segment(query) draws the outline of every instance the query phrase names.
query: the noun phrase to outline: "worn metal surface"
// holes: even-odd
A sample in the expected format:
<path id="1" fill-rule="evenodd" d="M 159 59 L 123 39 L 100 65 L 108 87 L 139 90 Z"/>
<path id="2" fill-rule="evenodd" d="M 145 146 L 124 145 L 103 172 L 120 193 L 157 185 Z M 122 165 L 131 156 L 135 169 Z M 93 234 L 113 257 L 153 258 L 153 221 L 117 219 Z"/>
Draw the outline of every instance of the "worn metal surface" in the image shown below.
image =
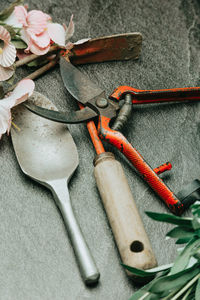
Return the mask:
<path id="1" fill-rule="evenodd" d="M 121 34 L 115 35 L 99 38 L 92 39 L 80 45 L 75 45 L 70 52 L 70 61 L 74 64 L 81 64 L 99 62 L 118 60 L 122 60 L 137 59 L 140 54 L 142 46 L 142 35 L 139 33 L 127 33 L 125 34 Z"/>
<path id="2" fill-rule="evenodd" d="M 72 208 L 68 188 L 68 183 L 72 176 L 78 166 L 78 154 L 76 146 L 70 133 L 66 126 L 44 119 L 33 114 L 21 105 L 16 107 L 13 112 L 13 116 L 15 120 L 17 128 L 12 128 L 11 133 L 13 145 L 18 162 L 23 172 L 30 177 L 51 190 L 54 196 L 57 205 L 61 212 L 70 239 L 73 247 L 83 280 L 87 284 L 93 284 L 97 282 L 100 275 L 83 235 L 80 229 Z M 43 107 L 56 110 L 55 105 L 40 93 L 34 92 L 32 96 L 29 100 Z"/>
<path id="3" fill-rule="evenodd" d="M 103 93 L 104 91 L 90 80 L 88 77 L 83 74 L 75 67 L 69 62 L 62 57 L 61 56 L 60 63 L 60 71 L 61 75 L 64 85 L 71 95 L 77 100 L 83 104 L 87 103 L 87 102 Z"/>
<path id="4" fill-rule="evenodd" d="M 5 135 L 0 142 L 0 202 L 0 233 L 0 259 L 1 263 L 0 274 L 0 300 L 26 299 L 35 300 L 67 299 L 87 300 L 116 299 L 127 300 L 137 288 L 127 277 L 120 264 L 120 260 L 95 183 L 92 173 L 94 152 L 90 138 L 84 125 L 79 125 L 68 125 L 78 148 L 80 164 L 71 181 L 69 186 L 73 207 L 101 273 L 99 285 L 94 288 L 86 288 L 82 281 L 77 267 L 72 248 L 68 241 L 63 223 L 52 199 L 51 193 L 43 187 L 36 184 L 23 175 L 16 161 L 10 138 Z M 37 0 L 28 1 L 30 9 L 41 9 L 52 14 L 55 22 L 68 22 L 72 12 L 76 23 L 76 29 L 73 41 L 86 37 L 93 37 L 133 31 L 141 32 L 143 36 L 143 46 L 140 58 L 136 61 L 118 62 L 85 65 L 80 68 L 99 86 L 105 89 L 107 95 L 120 85 L 126 85 L 141 89 L 162 89 L 192 86 L 199 86 L 200 44 L 200 5 L 198 0 L 157 1 L 135 0 L 106 1 L 98 0 L 77 1 L 73 0 L 68 2 L 62 0 L 41 2 Z M 171 171 L 161 176 L 176 193 L 192 180 L 200 177 L 200 138 L 199 134 L 200 104 L 196 103 L 145 106 L 144 108 L 135 107 L 130 120 L 123 132 L 151 165 L 155 167 L 167 161 L 171 162 L 173 167 Z M 167 224 L 162 224 L 151 221 L 144 213 L 145 210 L 168 212 L 167 208 L 144 183 L 118 152 L 114 151 L 116 158 L 122 162 L 136 202 L 141 214 L 159 263 L 169 263 L 175 257 L 176 249 L 173 240 L 165 240 L 165 234 L 171 227 Z M 58 68 L 36 81 L 36 90 L 44 94 L 62 110 L 78 110 L 74 101 L 65 90 Z M 27 70 L 17 72 L 19 78 L 27 74 Z M 7 2 L 2 0 L 1 4 L 6 6 Z M 106 146 L 107 151 L 114 148 Z"/>

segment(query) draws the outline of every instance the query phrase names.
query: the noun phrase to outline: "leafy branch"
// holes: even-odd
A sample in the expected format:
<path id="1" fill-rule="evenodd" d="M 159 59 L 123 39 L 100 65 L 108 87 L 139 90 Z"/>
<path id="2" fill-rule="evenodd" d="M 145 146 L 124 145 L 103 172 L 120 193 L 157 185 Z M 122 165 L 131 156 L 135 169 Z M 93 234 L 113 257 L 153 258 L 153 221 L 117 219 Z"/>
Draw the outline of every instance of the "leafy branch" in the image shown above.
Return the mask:
<path id="1" fill-rule="evenodd" d="M 168 214 L 163 214 L 151 212 L 146 212 L 147 215 L 154 220 L 161 222 L 165 222 L 173 224 L 177 226 L 168 232 L 166 236 L 177 239 L 176 244 L 187 244 L 181 250 L 172 264 L 167 265 L 144 271 L 129 266 L 123 265 L 127 270 L 135 275 L 143 278 L 157 275 L 157 277 L 135 293 L 133 295 L 129 300 L 185 300 L 200 299 L 200 202 L 197 201 L 191 208 L 193 217 L 189 218 L 179 217 Z"/>

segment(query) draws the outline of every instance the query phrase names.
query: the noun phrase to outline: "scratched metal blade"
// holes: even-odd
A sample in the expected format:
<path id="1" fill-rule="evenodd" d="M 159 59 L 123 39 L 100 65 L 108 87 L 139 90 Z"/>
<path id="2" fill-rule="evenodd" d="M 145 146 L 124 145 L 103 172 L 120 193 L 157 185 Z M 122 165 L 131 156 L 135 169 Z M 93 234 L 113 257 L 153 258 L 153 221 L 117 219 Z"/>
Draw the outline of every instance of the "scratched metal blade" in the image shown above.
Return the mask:
<path id="1" fill-rule="evenodd" d="M 86 107 L 82 110 L 69 112 L 63 112 L 51 110 L 50 110 L 36 105 L 33 103 L 27 102 L 22 104 L 32 112 L 40 116 L 50 120 L 63 123 L 72 124 L 84 122 L 92 119 L 97 116 L 97 115 L 98 114 L 88 107 Z"/>
<path id="2" fill-rule="evenodd" d="M 90 100 L 97 96 L 98 96 L 105 92 L 88 79 L 88 78 L 69 62 L 65 59 L 66 58 L 61 57 L 60 62 L 60 68 L 61 74 L 64 84 L 66 88 L 74 98 L 83 104 L 87 103 Z"/>

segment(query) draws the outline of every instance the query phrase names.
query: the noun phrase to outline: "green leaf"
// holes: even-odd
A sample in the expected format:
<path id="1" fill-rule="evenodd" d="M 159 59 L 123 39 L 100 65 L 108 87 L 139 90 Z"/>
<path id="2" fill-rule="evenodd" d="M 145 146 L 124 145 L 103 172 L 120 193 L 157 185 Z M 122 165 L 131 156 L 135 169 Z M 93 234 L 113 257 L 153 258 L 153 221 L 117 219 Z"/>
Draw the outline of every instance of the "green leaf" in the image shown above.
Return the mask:
<path id="1" fill-rule="evenodd" d="M 191 207 L 192 213 L 194 215 L 198 215 L 200 218 L 200 201 L 196 201 Z"/>
<path id="2" fill-rule="evenodd" d="M 35 59 L 26 65 L 29 67 L 36 67 L 41 66 L 49 62 L 49 59 L 46 57 L 48 57 L 48 53 L 47 55 L 39 56 Z"/>
<path id="3" fill-rule="evenodd" d="M 157 278 L 159 278 L 162 276 L 158 276 L 158 277 L 154 279 L 150 282 L 141 288 L 141 289 L 134 293 L 132 297 L 135 297 L 133 298 L 128 299 L 131 300 L 137 300 L 141 299 L 138 297 L 141 297 L 148 293 L 149 293 L 148 291 L 152 285 L 153 284 L 159 279 Z M 150 295 L 146 297 L 145 296 L 145 300 L 149 300 L 148 299 L 150 300 L 149 296 L 150 296 L 154 295 L 153 296 L 156 294 L 152 294 L 150 293 Z"/>
<path id="4" fill-rule="evenodd" d="M 13 11 L 15 7 L 16 6 L 21 5 L 23 2 L 23 0 L 15 0 L 14 2 L 9 5 L 11 6 L 9 6 L 0 12 L 0 20 L 3 21 L 7 19 L 11 14 Z"/>
<path id="5" fill-rule="evenodd" d="M 186 227 L 188 227 L 192 228 L 192 218 L 186 218 L 180 217 L 173 215 L 169 214 L 165 214 L 152 212 L 147 211 L 146 214 L 151 218 L 154 220 L 158 221 L 163 222 L 169 223 Z"/>
<path id="6" fill-rule="evenodd" d="M 128 300 L 138 300 L 144 296 L 146 293 L 147 295 L 147 292 L 143 290 L 140 290 L 136 292 L 131 296 L 132 297 Z M 143 299 L 145 299 L 144 297 Z"/>
<path id="7" fill-rule="evenodd" d="M 187 238 L 191 239 L 194 235 L 195 234 L 194 230 L 191 229 L 187 227 L 181 226 L 179 226 L 174 228 L 165 235 L 168 236 L 172 238 L 177 238 L 181 239 L 180 238 L 184 239 Z"/>
<path id="8" fill-rule="evenodd" d="M 12 77 L 9 78 L 6 82 L 10 85 L 12 85 L 14 81 L 15 77 L 15 72 L 12 76 Z"/>
<path id="9" fill-rule="evenodd" d="M 147 300 L 160 300 L 160 296 L 150 293 L 147 292 L 142 290 L 140 290 L 138 291 L 132 295 L 132 297 L 128 300 L 144 300 L 142 299 Z"/>
<path id="10" fill-rule="evenodd" d="M 192 239 L 190 238 L 180 238 L 182 239 L 178 239 L 176 242 L 176 244 L 183 244 L 187 243 Z"/>
<path id="11" fill-rule="evenodd" d="M 187 268 L 189 268 L 196 264 L 197 263 L 199 263 L 199 260 L 193 256 L 192 255 L 188 263 Z"/>
<path id="12" fill-rule="evenodd" d="M 13 39 L 12 42 L 14 45 L 16 49 L 23 49 L 27 48 L 27 44 L 23 41 L 18 39 Z"/>
<path id="13" fill-rule="evenodd" d="M 195 232 L 195 233 L 200 239 L 200 229 L 197 229 Z"/>
<path id="14" fill-rule="evenodd" d="M 193 294 L 195 294 L 196 284 L 195 283 L 191 286 L 192 287 L 188 289 L 184 295 L 182 299 L 183 300 L 190 300 L 195 299 L 195 295 Z"/>
<path id="15" fill-rule="evenodd" d="M 200 263 L 196 264 L 192 267 L 176 273 L 172 275 L 168 275 L 163 277 L 161 277 L 150 287 L 149 292 L 155 293 L 158 294 L 165 292 L 166 290 L 171 291 L 174 289 L 178 288 L 185 285 L 186 283 L 199 273 L 199 271 Z"/>
<path id="16" fill-rule="evenodd" d="M 195 294 L 195 299 L 200 299 L 200 279 L 199 277 L 197 284 Z"/>
<path id="17" fill-rule="evenodd" d="M 147 300 L 160 300 L 160 295 L 157 295 L 153 293 L 148 292 L 146 289 L 143 288 L 139 290 L 133 294 L 131 298 L 128 299 L 131 300 L 144 300 L 142 299 Z"/>
<path id="18" fill-rule="evenodd" d="M 199 249 L 195 251 L 195 254 L 194 252 L 193 256 L 197 261 L 200 261 L 200 246 Z"/>
<path id="19" fill-rule="evenodd" d="M 11 39 L 15 37 L 16 33 L 13 27 L 9 25 L 5 24 L 7 25 L 2 26 L 7 29 L 7 30 L 10 34 L 11 35 Z"/>
<path id="20" fill-rule="evenodd" d="M 187 266 L 191 256 L 193 256 L 195 248 L 199 246 L 200 246 L 200 239 L 194 238 L 187 244 L 181 252 L 176 259 L 172 268 L 171 267 L 170 275 L 174 274 L 181 271 L 185 269 L 186 265 Z"/>
<path id="21" fill-rule="evenodd" d="M 160 300 L 160 296 L 159 296 L 155 294 L 152 294 L 151 292 L 151 294 L 144 298 L 144 300 Z M 139 300 L 138 298 L 137 300 Z M 142 299 L 142 298 L 141 297 L 141 299 Z"/>
<path id="22" fill-rule="evenodd" d="M 2 83 L 0 83 L 0 99 L 4 98 L 4 94 L 5 95 Z"/>
<path id="23" fill-rule="evenodd" d="M 196 215 L 195 215 L 192 222 L 192 227 L 193 225 L 194 230 L 200 229 L 200 217 L 199 217 Z"/>
<path id="24" fill-rule="evenodd" d="M 138 269 L 133 267 L 128 266 L 124 264 L 121 265 L 128 270 L 130 272 L 137 276 L 144 277 L 148 277 L 156 275 L 157 273 L 165 271 L 170 269 L 172 265 L 173 264 L 163 265 L 162 266 L 151 269 L 145 271 L 145 270 Z"/>
<path id="25" fill-rule="evenodd" d="M 47 63 L 48 62 L 50 62 L 46 59 L 43 58 L 45 57 L 40 57 L 36 59 L 27 64 L 28 67 L 36 67 L 41 66 Z"/>

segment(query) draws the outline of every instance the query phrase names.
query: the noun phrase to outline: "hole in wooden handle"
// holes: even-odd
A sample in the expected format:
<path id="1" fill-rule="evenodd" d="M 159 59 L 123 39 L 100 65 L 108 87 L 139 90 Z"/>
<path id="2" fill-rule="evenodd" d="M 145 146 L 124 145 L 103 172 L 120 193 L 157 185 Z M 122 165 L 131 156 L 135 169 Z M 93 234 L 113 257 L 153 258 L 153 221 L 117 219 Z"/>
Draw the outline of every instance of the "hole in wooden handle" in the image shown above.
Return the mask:
<path id="1" fill-rule="evenodd" d="M 143 243 L 137 240 L 135 241 L 133 241 L 130 246 L 130 250 L 133 252 L 140 252 L 144 250 L 144 246 Z"/>

